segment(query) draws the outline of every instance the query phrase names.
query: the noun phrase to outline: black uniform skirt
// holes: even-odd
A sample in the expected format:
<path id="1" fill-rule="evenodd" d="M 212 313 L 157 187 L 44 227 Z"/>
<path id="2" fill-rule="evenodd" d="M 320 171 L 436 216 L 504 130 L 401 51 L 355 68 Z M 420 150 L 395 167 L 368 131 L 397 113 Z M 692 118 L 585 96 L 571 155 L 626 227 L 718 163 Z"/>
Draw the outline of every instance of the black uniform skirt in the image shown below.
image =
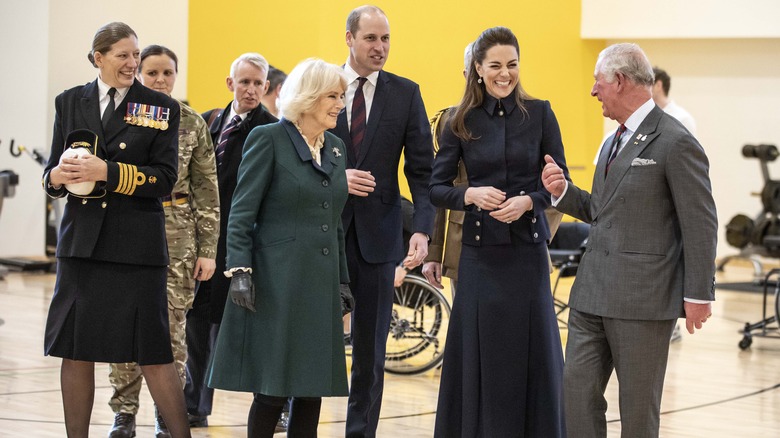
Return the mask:
<path id="1" fill-rule="evenodd" d="M 45 354 L 80 361 L 121 363 L 126 362 L 136 362 L 142 365 L 165 364 L 173 361 L 168 322 L 166 280 L 166 266 L 134 265 L 74 258 L 58 258 L 55 290 L 48 315 L 45 336 Z"/>
<path id="2" fill-rule="evenodd" d="M 441 379 L 434 436 L 443 438 L 508 437 L 565 437 L 562 398 L 563 353 L 550 289 L 549 266 L 545 244 L 514 240 L 513 244 L 478 247 L 463 245 L 459 268 L 459 280 L 448 332 Z"/>

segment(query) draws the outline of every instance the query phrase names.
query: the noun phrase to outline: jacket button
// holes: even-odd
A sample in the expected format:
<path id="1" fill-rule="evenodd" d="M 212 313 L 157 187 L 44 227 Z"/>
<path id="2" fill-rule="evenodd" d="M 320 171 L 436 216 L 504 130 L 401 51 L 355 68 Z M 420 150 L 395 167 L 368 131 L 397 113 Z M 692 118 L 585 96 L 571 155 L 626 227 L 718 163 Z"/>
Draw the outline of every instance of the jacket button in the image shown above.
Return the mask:
<path id="1" fill-rule="evenodd" d="M 101 207 L 105 209 L 107 206 L 107 202 L 102 202 Z"/>
<path id="2" fill-rule="evenodd" d="M 598 222 L 595 219 L 593 222 L 592 220 L 591 226 L 595 227 L 595 225 L 596 227 Z"/>
<path id="3" fill-rule="evenodd" d="M 123 150 L 126 149 L 127 146 L 126 143 L 122 142 L 119 144 L 119 148 Z"/>
<path id="4" fill-rule="evenodd" d="M 609 255 L 609 251 L 608 250 L 604 250 L 604 255 L 607 256 Z"/>
<path id="5" fill-rule="evenodd" d="M 329 203 L 326 201 L 322 203 L 322 208 L 327 209 L 329 208 Z"/>
<path id="6" fill-rule="evenodd" d="M 526 194 L 526 192 L 525 191 L 521 191 L 520 194 L 521 196 Z"/>
<path id="7" fill-rule="evenodd" d="M 478 235 L 476 235 L 475 238 L 476 241 L 479 241 L 480 240 L 480 236 Z"/>
<path id="8" fill-rule="evenodd" d="M 482 226 L 481 225 L 481 222 L 480 221 L 476 221 L 475 225 L 478 227 Z"/>
<path id="9" fill-rule="evenodd" d="M 483 210 L 479 207 L 477 207 L 477 211 L 480 212 Z"/>
<path id="10" fill-rule="evenodd" d="M 586 252 L 592 252 L 592 247 L 587 247 Z"/>
<path id="11" fill-rule="evenodd" d="M 326 224 L 323 224 L 321 227 L 322 231 L 327 232 L 329 228 L 330 227 Z"/>
<path id="12" fill-rule="evenodd" d="M 537 221 L 538 220 L 534 217 L 533 219 L 532 217 L 531 223 L 534 223 L 534 225 Z"/>
<path id="13" fill-rule="evenodd" d="M 324 187 L 328 187 L 329 186 L 329 182 L 327 180 L 323 180 L 322 182 L 322 186 Z"/>
<path id="14" fill-rule="evenodd" d="M 82 199 L 82 204 L 87 204 L 87 199 Z"/>
<path id="15" fill-rule="evenodd" d="M 535 232 L 533 235 L 533 236 L 535 239 L 538 238 L 538 233 Z"/>
<path id="16" fill-rule="evenodd" d="M 611 228 L 611 222 L 608 221 L 605 226 L 607 227 L 605 228 Z"/>
<path id="17" fill-rule="evenodd" d="M 323 248 L 322 250 L 322 254 L 324 255 L 328 255 L 330 251 L 329 250 L 328 248 Z"/>

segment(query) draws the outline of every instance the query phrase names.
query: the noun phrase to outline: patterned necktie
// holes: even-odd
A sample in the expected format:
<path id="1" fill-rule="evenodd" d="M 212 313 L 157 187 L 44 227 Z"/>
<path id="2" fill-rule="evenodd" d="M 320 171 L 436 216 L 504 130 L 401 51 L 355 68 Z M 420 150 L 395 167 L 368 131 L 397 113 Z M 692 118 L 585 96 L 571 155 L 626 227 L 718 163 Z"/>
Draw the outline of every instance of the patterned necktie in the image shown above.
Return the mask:
<path id="1" fill-rule="evenodd" d="M 239 115 L 235 115 L 225 127 L 221 133 L 219 139 L 218 144 L 215 150 L 217 166 L 221 165 L 223 156 L 226 150 L 226 144 L 228 140 L 231 133 L 237 129 L 241 121 L 241 117 Z"/>
<path id="2" fill-rule="evenodd" d="M 608 159 L 605 171 L 605 176 L 608 174 L 609 168 L 611 164 L 616 157 L 618 153 L 620 142 L 621 136 L 626 130 L 626 126 L 622 123 L 617 130 L 613 141 L 612 148 L 610 155 Z"/>
<path id="3" fill-rule="evenodd" d="M 365 100 L 363 92 L 363 86 L 368 78 L 358 77 L 359 83 L 354 96 L 352 106 L 350 135 L 352 142 L 352 150 L 355 160 L 357 160 L 361 144 L 364 138 L 366 125 L 366 111 Z"/>
<path id="4" fill-rule="evenodd" d="M 117 90 L 113 87 L 108 90 L 108 94 L 110 99 L 102 115 L 102 119 L 101 120 L 104 130 L 107 125 L 111 118 L 111 117 L 115 110 L 115 103 L 114 96 Z"/>

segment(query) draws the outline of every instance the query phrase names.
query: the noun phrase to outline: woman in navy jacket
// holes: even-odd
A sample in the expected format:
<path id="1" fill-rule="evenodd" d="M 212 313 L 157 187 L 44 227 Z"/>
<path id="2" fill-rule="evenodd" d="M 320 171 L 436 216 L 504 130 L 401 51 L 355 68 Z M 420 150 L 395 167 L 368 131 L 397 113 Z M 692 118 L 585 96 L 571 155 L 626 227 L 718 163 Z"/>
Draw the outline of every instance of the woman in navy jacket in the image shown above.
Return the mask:
<path id="1" fill-rule="evenodd" d="M 44 173 L 43 184 L 48 196 L 67 197 L 57 248 L 58 265 L 55 289 L 46 325 L 45 354 L 62 358 L 61 380 L 66 428 L 69 437 L 87 437 L 94 394 L 94 362 L 137 362 L 141 367 L 151 393 L 173 437 L 190 437 L 182 390 L 173 362 L 168 325 L 166 291 L 166 266 L 168 262 L 163 211 L 160 197 L 170 193 L 176 178 L 179 105 L 168 97 L 145 87 L 135 80 L 140 53 L 136 33 L 124 23 L 110 23 L 97 30 L 88 58 L 99 71 L 98 78 L 91 83 L 65 91 L 56 98 L 56 114 L 50 158 Z M 96 183 L 91 193 L 79 197 L 67 191 L 76 183 Z M 81 158 L 68 158 L 62 153 L 70 148 L 86 146 L 94 153 Z"/>
<path id="2" fill-rule="evenodd" d="M 518 41 L 509 29 L 498 27 L 485 30 L 473 45 L 473 63 L 468 70 L 465 95 L 444 130 L 433 169 L 429 195 L 434 205 L 453 210 L 465 210 L 458 287 L 449 328 L 441 381 L 435 430 L 435 437 L 565 437 L 561 397 L 563 358 L 560 338 L 551 296 L 546 242 L 550 235 L 544 212 L 551 200 L 540 181 L 544 155 L 549 154 L 565 169 L 560 130 L 549 103 L 529 97 L 519 83 Z M 468 186 L 453 186 L 461 159 L 466 166 Z"/>

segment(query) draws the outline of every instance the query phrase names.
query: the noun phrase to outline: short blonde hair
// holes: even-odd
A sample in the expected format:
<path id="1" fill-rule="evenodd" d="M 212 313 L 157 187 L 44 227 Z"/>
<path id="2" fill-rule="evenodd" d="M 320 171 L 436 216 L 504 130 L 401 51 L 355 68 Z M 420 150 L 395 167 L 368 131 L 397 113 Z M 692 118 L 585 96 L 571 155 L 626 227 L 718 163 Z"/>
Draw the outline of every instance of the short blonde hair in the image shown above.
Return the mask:
<path id="1" fill-rule="evenodd" d="M 338 66 L 316 58 L 309 58 L 298 64 L 291 72 L 282 86 L 279 97 L 281 113 L 286 119 L 298 122 L 303 114 L 313 109 L 318 99 L 323 95 L 336 87 L 341 87 L 342 91 L 346 90 L 347 82 L 342 68 Z"/>

